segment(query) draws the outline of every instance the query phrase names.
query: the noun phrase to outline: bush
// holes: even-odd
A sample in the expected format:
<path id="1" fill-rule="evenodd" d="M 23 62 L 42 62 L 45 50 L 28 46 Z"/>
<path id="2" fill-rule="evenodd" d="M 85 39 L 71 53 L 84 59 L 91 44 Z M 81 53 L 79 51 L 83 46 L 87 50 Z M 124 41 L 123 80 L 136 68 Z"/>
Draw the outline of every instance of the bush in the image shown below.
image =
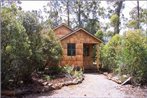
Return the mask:
<path id="1" fill-rule="evenodd" d="M 65 65 L 64 67 L 63 65 L 63 72 L 68 73 L 66 74 L 72 75 L 74 70 L 74 67 L 69 65 Z"/>
<path id="2" fill-rule="evenodd" d="M 102 30 L 98 30 L 95 34 L 96 37 L 103 41 L 103 37 L 104 35 Z"/>
<path id="3" fill-rule="evenodd" d="M 105 45 L 101 45 L 100 54 L 100 59 L 102 63 L 102 68 L 103 68 L 109 71 L 116 71 L 114 70 L 117 66 L 116 60 L 117 54 L 118 53 L 120 52 L 120 46 L 122 37 L 121 39 L 120 35 L 116 34 L 117 35 L 113 36 L 111 40 Z"/>
<path id="4" fill-rule="evenodd" d="M 83 72 L 81 68 L 79 71 L 75 70 L 73 76 L 73 77 L 78 78 L 78 79 L 83 77 Z"/>
<path id="5" fill-rule="evenodd" d="M 101 47 L 100 58 L 102 62 L 103 66 L 103 68 L 113 71 L 113 73 L 121 75 L 125 74 L 130 76 L 133 77 L 132 82 L 135 84 L 143 82 L 147 80 L 146 78 L 147 76 L 147 41 L 142 32 L 138 30 L 133 30 L 135 31 L 130 31 L 126 32 L 126 35 L 124 36 L 117 35 L 113 36 L 111 40 L 105 45 Z"/>
<path id="6" fill-rule="evenodd" d="M 51 27 L 47 27 L 49 28 L 47 29 L 46 28 L 41 31 L 42 46 L 40 47 L 42 51 L 43 55 L 41 56 L 44 56 L 45 64 L 45 66 L 40 66 L 41 68 L 39 69 L 43 69 L 43 71 L 46 66 L 58 66 L 59 64 L 60 59 L 62 55 L 62 50 L 60 42 L 58 41 L 56 37 L 54 32 L 50 29 L 48 29 Z"/>
<path id="7" fill-rule="evenodd" d="M 30 70 L 31 72 L 33 68 L 33 66 L 31 70 L 29 63 L 29 58 L 31 54 L 29 47 L 30 47 L 28 38 L 26 32 L 25 34 L 25 29 L 22 24 L 22 23 L 18 18 L 17 20 L 17 16 L 19 12 L 15 6 L 13 5 L 10 7 L 3 7 L 1 12 L 2 20 L 2 44 L 2 51 L 1 49 L 2 57 L 2 77 L 2 88 L 5 88 L 11 86 L 15 87 L 19 86 L 21 80 L 22 81 L 28 79 L 30 74 Z"/>
<path id="8" fill-rule="evenodd" d="M 1 49 L 2 57 L 2 89 L 5 88 L 12 88 L 19 87 L 22 83 L 26 83 L 31 82 L 31 75 L 32 73 L 41 69 L 44 71 L 44 67 L 48 65 L 48 61 L 53 62 L 55 62 L 54 65 L 57 65 L 62 54 L 62 51 L 60 43 L 56 39 L 54 34 L 48 25 L 48 31 L 43 32 L 47 34 L 42 34 L 42 27 L 43 28 L 44 28 L 38 20 L 40 19 L 32 12 L 23 12 L 20 10 L 14 5 L 13 5 L 9 7 L 3 7 L 1 12 L 2 20 L 1 18 L 2 28 L 2 51 Z"/>
<path id="9" fill-rule="evenodd" d="M 83 77 L 83 72 L 81 68 L 79 70 L 79 67 L 69 66 L 71 65 L 67 65 L 63 66 L 63 72 L 66 74 L 70 75 L 71 78 L 71 76 L 75 78 L 79 78 Z"/>
<path id="10" fill-rule="evenodd" d="M 63 68 L 60 66 L 47 66 L 45 69 L 45 74 L 49 74 L 50 76 L 53 75 L 61 74 L 63 72 Z"/>
<path id="11" fill-rule="evenodd" d="M 122 71 L 122 73 L 128 74 L 133 77 L 133 83 L 139 83 L 144 80 L 147 75 L 147 42 L 145 37 L 143 36 L 145 36 L 141 31 L 137 30 L 133 31 L 128 31 L 126 34 L 124 42 L 123 49 L 121 54 L 123 58 L 122 63 L 124 67 L 122 68 L 126 70 L 127 71 Z"/>

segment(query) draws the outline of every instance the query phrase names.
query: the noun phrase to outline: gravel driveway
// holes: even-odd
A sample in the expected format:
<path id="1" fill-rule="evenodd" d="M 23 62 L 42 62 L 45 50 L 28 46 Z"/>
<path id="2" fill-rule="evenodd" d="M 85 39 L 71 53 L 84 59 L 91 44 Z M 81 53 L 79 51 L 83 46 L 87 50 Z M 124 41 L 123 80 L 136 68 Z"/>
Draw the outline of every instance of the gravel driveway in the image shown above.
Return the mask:
<path id="1" fill-rule="evenodd" d="M 89 74 L 85 74 L 85 79 L 82 83 L 77 85 L 65 86 L 62 88 L 51 93 L 36 94 L 32 95 L 34 94 L 24 97 L 27 98 L 42 98 L 57 97 L 55 98 L 64 97 L 101 97 L 99 98 L 104 97 L 108 97 L 115 98 L 113 97 L 117 98 L 119 97 L 124 98 L 128 97 L 131 98 L 129 97 L 135 98 L 133 97 L 138 97 L 140 96 L 136 96 L 133 94 L 128 94 L 124 93 L 124 91 L 119 90 L 120 85 L 110 80 L 106 79 L 106 76 L 105 76 L 101 74 L 95 74 L 91 73 Z"/>

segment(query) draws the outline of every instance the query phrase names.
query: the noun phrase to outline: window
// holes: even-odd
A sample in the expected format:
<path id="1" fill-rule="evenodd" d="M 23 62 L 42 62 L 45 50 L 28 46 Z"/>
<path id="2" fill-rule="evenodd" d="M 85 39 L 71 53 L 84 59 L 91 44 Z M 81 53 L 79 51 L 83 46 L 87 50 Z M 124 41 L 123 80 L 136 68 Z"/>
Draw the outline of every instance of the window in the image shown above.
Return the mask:
<path id="1" fill-rule="evenodd" d="M 75 48 L 75 44 L 73 43 L 68 43 L 67 46 L 67 55 L 70 56 L 75 56 L 76 51 Z"/>
<path id="2" fill-rule="evenodd" d="M 88 45 L 84 45 L 84 56 L 89 56 L 89 46 Z"/>

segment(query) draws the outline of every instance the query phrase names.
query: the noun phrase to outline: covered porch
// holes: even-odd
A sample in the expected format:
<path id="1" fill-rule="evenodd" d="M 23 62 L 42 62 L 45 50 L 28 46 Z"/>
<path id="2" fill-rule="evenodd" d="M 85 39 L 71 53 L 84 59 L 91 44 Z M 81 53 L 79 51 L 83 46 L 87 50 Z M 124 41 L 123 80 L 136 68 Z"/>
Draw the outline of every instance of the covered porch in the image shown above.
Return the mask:
<path id="1" fill-rule="evenodd" d="M 99 59 L 99 44 L 95 43 L 83 43 L 83 64 L 84 70 L 98 70 L 100 62 Z"/>

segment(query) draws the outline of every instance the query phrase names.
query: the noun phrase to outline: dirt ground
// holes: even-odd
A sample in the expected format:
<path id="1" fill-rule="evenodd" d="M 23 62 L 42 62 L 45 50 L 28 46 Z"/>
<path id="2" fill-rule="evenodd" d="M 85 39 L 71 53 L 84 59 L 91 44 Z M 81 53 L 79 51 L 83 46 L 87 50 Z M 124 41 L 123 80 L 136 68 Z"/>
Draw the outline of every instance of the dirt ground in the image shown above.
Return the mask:
<path id="1" fill-rule="evenodd" d="M 147 88 L 142 89 L 138 87 L 135 87 L 135 88 L 129 85 L 121 86 L 118 84 L 112 81 L 107 79 L 106 76 L 105 76 L 101 74 L 97 74 L 91 73 L 89 74 L 85 74 L 85 78 L 81 84 L 76 85 L 66 86 L 58 90 L 53 91 L 53 92 L 38 94 L 33 94 L 26 96 L 22 97 L 25 98 L 44 98 L 57 97 L 55 98 L 64 97 L 107 97 L 111 98 L 118 97 L 124 98 L 129 97 L 136 98 L 140 97 L 141 98 L 147 98 Z"/>

